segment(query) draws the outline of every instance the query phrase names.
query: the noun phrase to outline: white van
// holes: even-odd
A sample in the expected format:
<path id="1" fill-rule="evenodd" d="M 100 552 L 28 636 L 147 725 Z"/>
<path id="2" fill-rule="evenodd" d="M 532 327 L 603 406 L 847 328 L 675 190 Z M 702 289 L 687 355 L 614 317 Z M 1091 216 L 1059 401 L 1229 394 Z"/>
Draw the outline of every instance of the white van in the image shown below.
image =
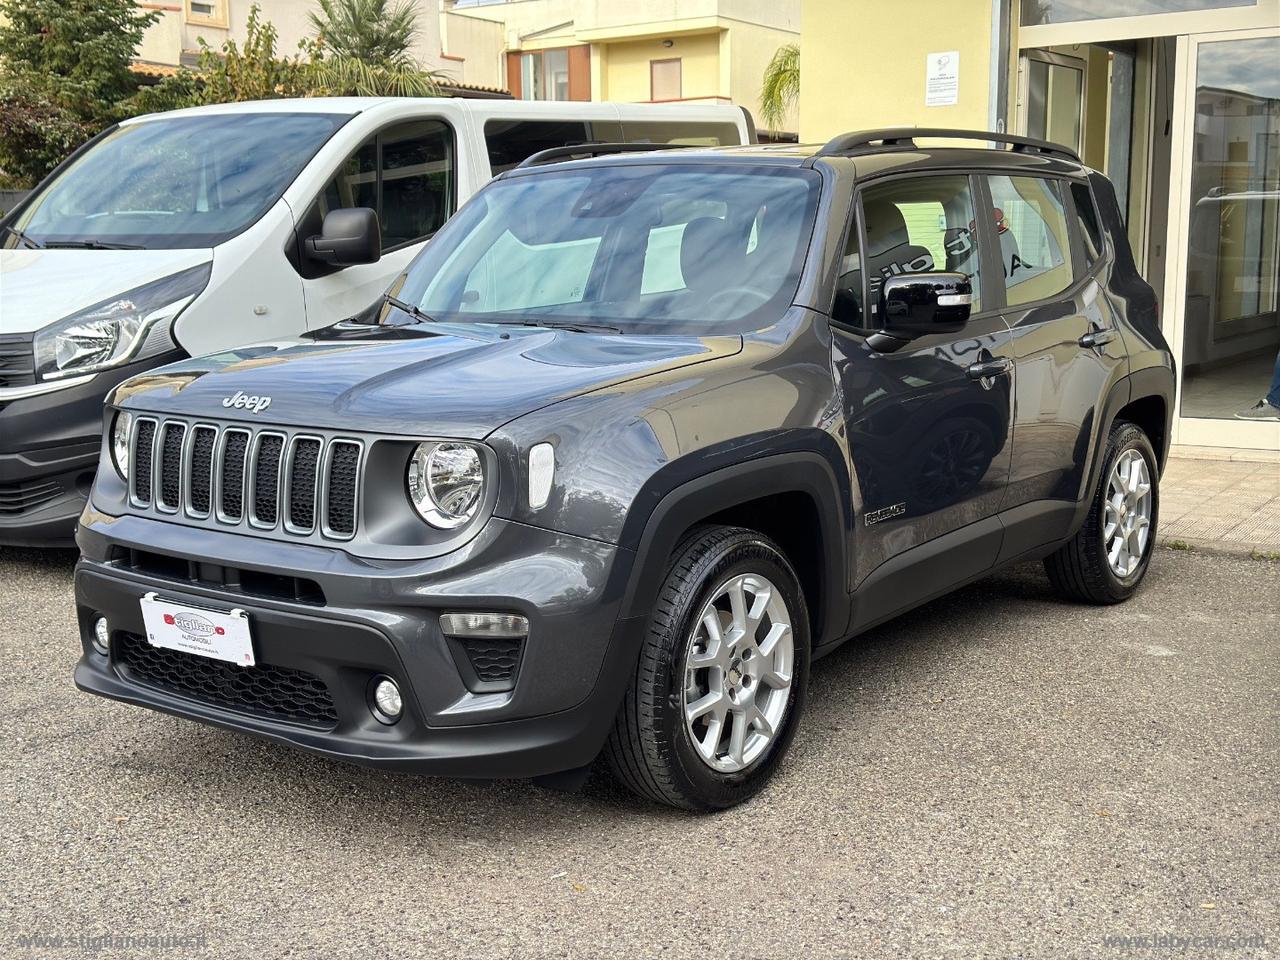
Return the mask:
<path id="1" fill-rule="evenodd" d="M 0 223 L 0 544 L 69 544 L 96 466 L 102 399 L 113 385 L 141 371 L 182 358 L 325 326 L 369 307 L 459 205 L 490 178 L 542 149 L 595 140 L 735 144 L 754 141 L 751 117 L 740 107 L 709 105 L 580 103 L 458 99 L 320 98 L 218 105 L 134 118 L 106 131 L 70 157 Z M 367 249 L 352 259 L 353 240 Z"/>

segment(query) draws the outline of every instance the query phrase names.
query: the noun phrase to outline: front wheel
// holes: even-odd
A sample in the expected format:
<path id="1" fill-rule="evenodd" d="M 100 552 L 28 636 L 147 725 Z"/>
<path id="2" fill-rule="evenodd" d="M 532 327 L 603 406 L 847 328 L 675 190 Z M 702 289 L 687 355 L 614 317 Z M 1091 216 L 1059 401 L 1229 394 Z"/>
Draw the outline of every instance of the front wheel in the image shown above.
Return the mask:
<path id="1" fill-rule="evenodd" d="M 789 744 L 804 704 L 810 657 L 810 641 L 804 597 L 794 571 L 781 551 L 767 537 L 741 528 L 707 527 L 697 530 L 677 548 L 655 607 L 635 671 L 605 751 L 615 776 L 633 792 L 660 803 L 691 810 L 721 809 L 744 801 L 762 788 Z"/>
<path id="2" fill-rule="evenodd" d="M 1140 427 L 1120 420 L 1112 428 L 1104 455 L 1103 469 L 1088 517 L 1074 537 L 1043 562 L 1053 587 L 1065 598 L 1095 604 L 1113 604 L 1131 597 L 1146 574 L 1154 545 L 1159 503 L 1158 465 L 1151 443 Z"/>

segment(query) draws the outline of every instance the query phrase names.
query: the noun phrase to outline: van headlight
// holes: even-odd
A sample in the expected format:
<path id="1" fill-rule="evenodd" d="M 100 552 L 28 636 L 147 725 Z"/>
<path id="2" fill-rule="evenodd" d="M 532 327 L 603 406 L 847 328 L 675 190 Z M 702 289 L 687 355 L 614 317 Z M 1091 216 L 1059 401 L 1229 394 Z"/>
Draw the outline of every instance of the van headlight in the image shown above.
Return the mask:
<path id="1" fill-rule="evenodd" d="M 175 347 L 171 332 L 172 321 L 207 286 L 212 264 L 206 263 L 131 290 L 66 317 L 37 333 L 34 343 L 36 373 L 39 379 L 52 380 L 94 372 L 165 352 Z"/>
<path id="2" fill-rule="evenodd" d="M 418 513 L 428 524 L 441 529 L 455 529 L 473 518 L 484 498 L 485 472 L 480 451 L 472 444 L 447 441 L 443 442 L 425 442 L 418 444 L 409 460 L 407 481 L 410 500 Z"/>
<path id="3" fill-rule="evenodd" d="M 111 452 L 113 463 L 121 478 L 127 482 L 129 478 L 129 447 L 130 437 L 133 420 L 132 415 L 126 411 L 121 411 L 116 414 L 112 428 L 111 445 Z"/>

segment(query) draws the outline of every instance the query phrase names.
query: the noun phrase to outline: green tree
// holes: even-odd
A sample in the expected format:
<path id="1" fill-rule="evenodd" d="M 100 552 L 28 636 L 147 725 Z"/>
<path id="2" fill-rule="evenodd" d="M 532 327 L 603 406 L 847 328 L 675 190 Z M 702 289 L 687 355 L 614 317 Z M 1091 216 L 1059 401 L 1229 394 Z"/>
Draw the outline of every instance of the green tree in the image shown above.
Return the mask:
<path id="1" fill-rule="evenodd" d="M 798 98 L 800 81 L 800 52 L 798 44 L 792 43 L 780 47 L 775 53 L 765 70 L 760 98 L 761 121 L 774 133 L 779 131 L 786 119 L 786 114 Z"/>
<path id="2" fill-rule="evenodd" d="M 43 92 L 58 109 L 68 110 L 88 122 L 115 119 L 119 103 L 137 91 L 138 79 L 128 68 L 146 29 L 158 19 L 159 12 L 142 10 L 134 0 L 0 0 L 0 73 L 13 85 Z"/>
<path id="3" fill-rule="evenodd" d="M 411 0 L 319 0 L 320 13 L 310 12 L 309 18 L 320 40 L 335 57 L 361 61 L 369 65 L 406 66 L 412 63 L 408 51 L 417 35 L 416 12 Z"/>

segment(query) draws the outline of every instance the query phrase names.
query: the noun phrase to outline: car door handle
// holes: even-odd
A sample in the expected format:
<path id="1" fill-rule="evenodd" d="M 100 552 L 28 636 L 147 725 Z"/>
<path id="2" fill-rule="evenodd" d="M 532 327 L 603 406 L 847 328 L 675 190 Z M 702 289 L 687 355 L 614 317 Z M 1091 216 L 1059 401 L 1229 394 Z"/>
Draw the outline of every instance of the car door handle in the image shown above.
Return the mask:
<path id="1" fill-rule="evenodd" d="M 1114 340 L 1117 332 L 1113 329 L 1106 329 L 1094 326 L 1091 330 L 1080 337 L 1078 342 L 1081 347 L 1088 349 L 1098 348 Z"/>
<path id="2" fill-rule="evenodd" d="M 969 378 L 976 380 L 987 380 L 995 378 L 1007 372 L 1012 366 L 1012 361 L 1006 357 L 992 357 L 970 364 L 967 368 L 967 374 Z"/>

